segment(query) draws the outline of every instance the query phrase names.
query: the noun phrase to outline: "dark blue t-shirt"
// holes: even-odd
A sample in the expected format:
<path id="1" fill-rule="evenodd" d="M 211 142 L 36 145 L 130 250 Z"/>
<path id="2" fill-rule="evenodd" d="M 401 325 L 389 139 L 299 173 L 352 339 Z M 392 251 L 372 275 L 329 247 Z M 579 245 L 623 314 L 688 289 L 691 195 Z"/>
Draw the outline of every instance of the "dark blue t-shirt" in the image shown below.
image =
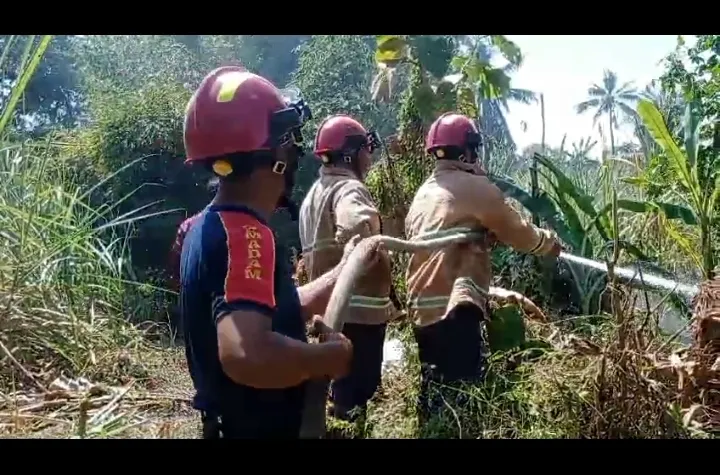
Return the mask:
<path id="1" fill-rule="evenodd" d="M 224 431 L 234 437 L 297 437 L 299 433 L 304 395 L 304 385 L 283 389 L 259 389 L 234 383 L 223 372 L 218 355 L 216 322 L 234 310 L 254 310 L 272 319 L 272 330 L 294 339 L 306 341 L 305 328 L 299 299 L 285 251 L 276 245 L 272 231 L 264 219 L 246 207 L 224 205 L 209 207 L 198 218 L 188 233 L 183 244 L 181 260 L 181 284 L 180 299 L 188 366 L 196 391 L 194 402 L 196 409 L 219 414 L 223 418 Z"/>

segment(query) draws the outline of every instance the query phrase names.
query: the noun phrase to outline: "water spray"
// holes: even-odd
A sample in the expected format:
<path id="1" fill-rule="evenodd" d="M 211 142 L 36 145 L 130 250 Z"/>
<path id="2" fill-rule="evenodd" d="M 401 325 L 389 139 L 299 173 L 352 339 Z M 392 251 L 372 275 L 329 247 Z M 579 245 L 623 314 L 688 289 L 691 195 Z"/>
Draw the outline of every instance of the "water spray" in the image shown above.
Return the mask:
<path id="1" fill-rule="evenodd" d="M 697 285 L 679 283 L 672 280 L 657 276 L 644 273 L 634 269 L 619 267 L 615 267 L 614 270 L 615 275 L 628 285 L 637 288 L 644 288 L 667 291 L 676 294 L 689 298 L 693 297 L 700 291 Z M 573 255 L 565 252 L 561 252 L 559 258 L 579 265 L 592 268 L 608 274 L 608 268 L 606 264 L 593 260 Z"/>

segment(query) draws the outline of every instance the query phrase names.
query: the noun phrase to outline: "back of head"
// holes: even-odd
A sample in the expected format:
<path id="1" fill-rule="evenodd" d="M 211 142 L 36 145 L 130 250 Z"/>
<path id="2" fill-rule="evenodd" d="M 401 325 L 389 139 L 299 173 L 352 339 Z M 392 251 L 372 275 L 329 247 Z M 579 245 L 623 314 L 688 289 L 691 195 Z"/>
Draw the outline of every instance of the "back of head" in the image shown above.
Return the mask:
<path id="1" fill-rule="evenodd" d="M 366 147 L 371 154 L 379 145 L 379 138 L 375 132 L 368 132 L 366 128 L 356 120 L 346 115 L 334 115 L 325 119 L 318 128 L 314 145 L 314 153 L 325 164 L 331 164 L 341 158 L 354 158 L 358 151 Z"/>
<path id="2" fill-rule="evenodd" d="M 184 129 L 184 138 L 187 162 L 197 162 L 236 153 L 244 153 L 268 150 L 275 146 L 285 130 L 272 130 L 272 121 L 268 118 L 287 107 L 279 90 L 266 79 L 246 71 L 242 67 L 230 66 L 216 69 L 207 75 L 188 103 L 186 110 Z"/>
<path id="3" fill-rule="evenodd" d="M 204 165 L 222 179 L 232 180 L 241 177 L 246 177 L 259 168 L 271 170 L 274 175 L 284 176 L 285 193 L 280 201 L 288 203 L 299 156 L 303 153 L 301 128 L 311 117 L 311 111 L 297 93 L 295 102 L 284 96 L 282 92 L 269 81 L 238 66 L 226 66 L 214 70 L 205 77 L 187 105 L 184 126 L 184 139 L 187 163 Z"/>
<path id="4" fill-rule="evenodd" d="M 477 151 L 481 144 L 481 138 L 477 127 L 473 120 L 463 115 L 455 113 L 446 113 L 439 117 L 431 126 L 426 138 L 426 152 L 439 159 L 454 159 L 474 163 L 477 158 Z M 468 150 L 471 156 L 467 158 Z"/>

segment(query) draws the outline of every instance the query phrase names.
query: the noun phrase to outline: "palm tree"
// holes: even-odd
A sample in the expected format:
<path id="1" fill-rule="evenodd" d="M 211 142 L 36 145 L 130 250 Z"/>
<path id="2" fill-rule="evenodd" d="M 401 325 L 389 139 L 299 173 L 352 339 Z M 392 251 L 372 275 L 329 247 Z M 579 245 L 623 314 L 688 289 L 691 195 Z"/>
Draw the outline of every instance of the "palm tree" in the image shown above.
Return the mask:
<path id="1" fill-rule="evenodd" d="M 645 98 L 650 100 L 654 103 L 661 114 L 671 133 L 682 135 L 680 128 L 681 121 L 685 110 L 685 102 L 681 93 L 673 93 L 666 91 L 662 88 L 657 80 L 652 80 L 639 94 L 641 98 Z M 631 116 L 626 116 L 624 122 L 633 127 L 636 139 L 638 140 L 643 155 L 647 162 L 657 150 L 659 148 L 638 115 L 635 114 Z"/>
<path id="2" fill-rule="evenodd" d="M 573 164 L 584 165 L 588 162 L 596 162 L 590 158 L 590 154 L 598 142 L 590 137 L 582 138 L 577 142 L 573 142 L 571 146 L 571 151 L 566 151 L 564 159 Z"/>
<path id="3" fill-rule="evenodd" d="M 478 97 L 479 115 L 478 119 L 481 129 L 486 137 L 484 141 L 484 157 L 496 157 L 503 156 L 506 163 L 497 163 L 503 170 L 510 165 L 509 158 L 514 157 L 516 150 L 516 145 L 509 129 L 505 115 L 510 109 L 510 101 L 525 104 L 531 104 L 537 102 L 538 98 L 536 93 L 527 89 L 515 88 L 508 84 L 499 97 L 493 98 Z M 471 37 L 470 43 L 474 56 L 474 60 L 481 64 L 492 64 L 495 51 L 487 41 L 483 41 L 483 37 Z M 522 64 L 521 59 L 514 63 L 510 62 L 501 69 L 508 79 Z M 481 79 L 469 73 L 469 79 L 473 82 L 477 82 Z M 503 150 L 506 152 L 500 154 L 492 153 L 496 150 Z"/>
<path id="4" fill-rule="evenodd" d="M 578 114 L 582 114 L 591 109 L 594 109 L 593 124 L 603 115 L 607 115 L 609 127 L 611 154 L 615 155 L 614 130 L 618 125 L 618 120 L 619 116 L 630 117 L 634 117 L 636 113 L 634 106 L 637 101 L 642 98 L 642 94 L 637 91 L 630 82 L 619 85 L 616 73 L 606 69 L 603 73 L 603 78 L 602 87 L 594 83 L 588 90 L 589 99 L 577 105 L 576 108 Z"/>

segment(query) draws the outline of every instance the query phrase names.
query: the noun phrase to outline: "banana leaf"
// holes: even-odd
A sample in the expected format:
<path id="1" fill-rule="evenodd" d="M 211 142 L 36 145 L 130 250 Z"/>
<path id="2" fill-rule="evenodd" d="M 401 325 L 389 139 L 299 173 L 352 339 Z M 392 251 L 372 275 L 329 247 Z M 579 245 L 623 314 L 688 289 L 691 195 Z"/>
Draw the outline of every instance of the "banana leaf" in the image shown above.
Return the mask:
<path id="1" fill-rule="evenodd" d="M 408 50 L 408 44 L 406 38 L 401 35 L 376 35 L 376 47 L 375 58 L 377 63 L 386 65 L 392 67 L 403 60 L 407 58 Z"/>
<path id="2" fill-rule="evenodd" d="M 668 130 L 662 115 L 654 104 L 647 99 L 643 99 L 638 102 L 637 111 L 645 126 L 657 144 L 660 145 L 665 152 L 669 162 L 676 173 L 676 176 L 681 185 L 697 197 L 698 190 L 692 187 L 695 183 L 692 176 L 687 157 L 679 147 Z"/>
<path id="3" fill-rule="evenodd" d="M 526 329 L 524 316 L 522 310 L 516 305 L 508 304 L 493 311 L 490 320 L 487 324 L 488 341 L 491 352 L 502 352 L 523 347 L 526 340 Z"/>

